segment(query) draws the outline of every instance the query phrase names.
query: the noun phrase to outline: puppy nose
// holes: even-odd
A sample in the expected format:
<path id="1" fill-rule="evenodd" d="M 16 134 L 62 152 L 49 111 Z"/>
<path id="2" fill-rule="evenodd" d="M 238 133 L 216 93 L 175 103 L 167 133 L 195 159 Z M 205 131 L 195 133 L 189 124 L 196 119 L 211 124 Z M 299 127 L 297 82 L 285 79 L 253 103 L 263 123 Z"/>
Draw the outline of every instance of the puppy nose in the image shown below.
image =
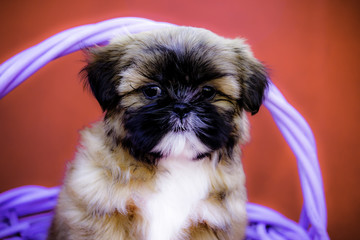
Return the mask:
<path id="1" fill-rule="evenodd" d="M 181 119 L 186 117 L 190 111 L 190 106 L 188 104 L 184 103 L 177 103 L 175 104 L 174 105 L 174 111 Z"/>

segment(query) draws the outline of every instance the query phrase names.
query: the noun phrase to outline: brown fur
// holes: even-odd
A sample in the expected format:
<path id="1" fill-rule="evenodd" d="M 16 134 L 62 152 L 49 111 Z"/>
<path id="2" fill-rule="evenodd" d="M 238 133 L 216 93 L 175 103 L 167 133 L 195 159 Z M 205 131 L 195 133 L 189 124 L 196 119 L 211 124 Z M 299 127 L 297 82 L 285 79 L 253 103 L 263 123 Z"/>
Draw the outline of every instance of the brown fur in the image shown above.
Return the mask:
<path id="1" fill-rule="evenodd" d="M 258 110 L 250 98 L 254 97 L 248 90 L 253 87 L 252 76 L 265 74 L 263 67 L 253 56 L 248 46 L 240 39 L 232 40 L 222 38 L 208 31 L 201 29 L 176 27 L 170 29 L 122 37 L 114 40 L 107 46 L 93 50 L 93 57 L 89 64 L 88 69 L 102 62 L 108 62 L 117 73 L 110 80 L 114 88 L 110 89 L 122 98 L 110 99 L 103 99 L 95 93 L 106 114 L 104 121 L 82 131 L 81 146 L 74 160 L 69 165 L 59 198 L 55 217 L 49 233 L 48 240 L 147 239 L 150 224 L 143 209 L 143 202 L 157 193 L 159 181 L 165 181 L 171 177 L 173 169 L 160 163 L 139 161 L 125 148 L 119 143 L 129 134 L 123 123 L 126 111 L 139 109 L 150 102 L 142 93 L 134 90 L 153 81 L 145 76 L 151 63 L 161 61 L 162 57 L 155 52 L 144 52 L 144 46 L 149 46 L 155 43 L 167 45 L 176 44 L 184 44 L 187 49 L 203 40 L 210 46 L 210 50 L 197 53 L 194 58 L 206 58 L 228 75 L 209 80 L 206 84 L 210 84 L 224 94 L 215 96 L 213 103 L 221 114 L 232 112 L 231 122 L 232 126 L 231 136 L 235 141 L 234 148 L 223 147 L 195 163 L 207 175 L 208 183 L 207 197 L 199 200 L 193 213 L 189 215 L 185 225 L 170 239 L 240 239 L 244 237 L 246 224 L 246 212 L 245 207 L 246 199 L 245 179 L 240 158 L 241 152 L 238 143 L 245 143 L 248 138 L 248 127 L 245 110 L 254 113 Z M 136 61 L 136 67 L 128 67 Z"/>

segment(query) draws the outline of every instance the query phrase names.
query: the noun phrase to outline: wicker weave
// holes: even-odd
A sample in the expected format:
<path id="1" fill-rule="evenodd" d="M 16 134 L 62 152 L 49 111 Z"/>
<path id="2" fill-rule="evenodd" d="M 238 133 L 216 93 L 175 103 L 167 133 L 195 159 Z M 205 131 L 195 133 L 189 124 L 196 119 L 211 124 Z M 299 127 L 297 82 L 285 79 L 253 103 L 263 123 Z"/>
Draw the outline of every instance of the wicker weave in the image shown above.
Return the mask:
<path id="1" fill-rule="evenodd" d="M 36 240 L 45 239 L 47 234 L 47 230 L 51 222 L 54 207 L 56 204 L 57 196 L 59 191 L 59 187 L 51 188 L 46 188 L 38 186 L 26 186 L 14 189 L 13 189 L 0 195 L 0 239 L 21 239 Z"/>

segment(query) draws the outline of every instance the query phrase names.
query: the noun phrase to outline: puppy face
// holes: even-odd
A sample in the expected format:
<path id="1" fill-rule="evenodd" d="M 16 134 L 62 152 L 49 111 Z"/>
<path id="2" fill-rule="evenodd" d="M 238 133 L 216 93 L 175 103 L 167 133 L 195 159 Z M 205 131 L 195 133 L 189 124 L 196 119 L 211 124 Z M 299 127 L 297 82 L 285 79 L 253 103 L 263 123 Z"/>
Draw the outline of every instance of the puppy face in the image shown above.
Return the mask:
<path id="1" fill-rule="evenodd" d="M 266 75 L 263 67 L 252 55 L 248 46 L 240 39 L 232 40 L 223 38 L 203 29 L 182 27 L 159 30 L 122 37 L 114 40 L 107 46 L 92 50 L 90 61 L 85 69 L 91 89 L 102 108 L 106 112 L 105 119 L 107 135 L 112 148 L 121 147 L 127 149 L 137 160 L 153 164 L 159 159 L 171 156 L 182 156 L 189 159 L 199 159 L 210 155 L 216 151 L 223 150 L 230 156 L 234 145 L 246 137 L 246 118 L 244 110 L 254 114 L 259 110 L 267 84 Z"/>

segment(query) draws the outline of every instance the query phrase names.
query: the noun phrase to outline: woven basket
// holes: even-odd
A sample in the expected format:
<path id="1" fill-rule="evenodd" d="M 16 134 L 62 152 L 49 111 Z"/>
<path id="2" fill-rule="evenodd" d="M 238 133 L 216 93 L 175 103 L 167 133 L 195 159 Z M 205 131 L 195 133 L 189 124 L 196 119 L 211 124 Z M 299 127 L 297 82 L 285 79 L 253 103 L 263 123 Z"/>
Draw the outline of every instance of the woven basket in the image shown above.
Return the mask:
<path id="1" fill-rule="evenodd" d="M 318 240 L 324 240 L 329 239 L 326 229 L 327 219 L 322 179 L 317 157 L 315 141 L 310 128 L 306 122 L 301 116 L 285 99 L 276 87 L 271 83 L 265 98 L 264 104 L 270 112 L 280 130 L 296 157 L 304 201 L 303 209 L 298 222 L 290 220 L 273 210 L 256 204 L 248 203 L 247 208 L 249 223 L 246 234 L 247 239 L 271 239 L 278 240 L 282 239 L 303 240 L 311 239 Z M 94 24 L 81 26 L 66 30 L 14 56 L 0 66 L 0 99 L 38 70 L 49 62 L 59 57 L 69 54 L 82 48 L 107 44 L 110 39 L 117 35 L 141 32 L 172 25 L 168 23 L 160 23 L 145 19 L 137 18 L 116 18 Z M 38 186 L 24 186 L 0 194 L 0 239 L 33 239 L 40 240 L 45 239 L 51 220 L 59 189 L 58 187 L 52 188 L 46 188 Z"/>

